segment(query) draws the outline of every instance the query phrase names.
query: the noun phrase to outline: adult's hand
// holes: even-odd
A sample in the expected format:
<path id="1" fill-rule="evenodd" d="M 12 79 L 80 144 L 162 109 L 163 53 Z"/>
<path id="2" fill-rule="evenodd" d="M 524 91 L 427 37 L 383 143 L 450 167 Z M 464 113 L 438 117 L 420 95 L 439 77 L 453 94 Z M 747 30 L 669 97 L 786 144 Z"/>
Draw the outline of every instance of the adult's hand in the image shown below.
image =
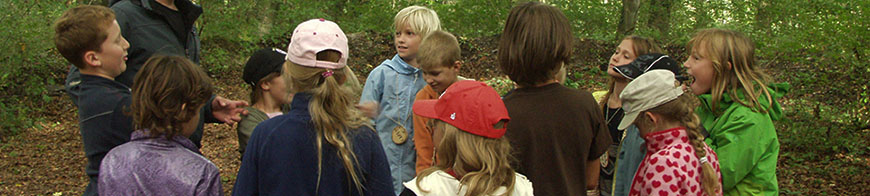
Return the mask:
<path id="1" fill-rule="evenodd" d="M 212 102 L 212 113 L 213 117 L 227 124 L 231 125 L 241 120 L 240 114 L 243 115 L 248 115 L 248 111 L 243 108 L 249 104 L 245 101 L 230 100 L 217 95 Z"/>

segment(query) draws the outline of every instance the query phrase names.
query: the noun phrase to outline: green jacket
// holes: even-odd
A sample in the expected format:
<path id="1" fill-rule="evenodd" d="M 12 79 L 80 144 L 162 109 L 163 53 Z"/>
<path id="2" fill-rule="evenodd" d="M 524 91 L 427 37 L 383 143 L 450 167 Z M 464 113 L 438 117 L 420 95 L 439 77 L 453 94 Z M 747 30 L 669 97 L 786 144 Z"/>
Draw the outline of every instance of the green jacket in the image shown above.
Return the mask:
<path id="1" fill-rule="evenodd" d="M 710 135 L 705 140 L 714 150 L 718 156 L 721 172 L 724 195 L 779 195 L 776 173 L 777 160 L 780 146 L 773 121 L 783 118 L 781 106 L 775 100 L 783 96 L 791 87 L 786 83 L 781 83 L 767 86 L 774 100 L 773 104 L 767 102 L 766 96 L 762 94 L 758 98 L 763 107 L 767 109 L 767 113 L 757 112 L 748 107 L 736 102 L 728 95 L 723 95 L 715 113 L 712 109 L 712 94 L 705 94 L 698 96 L 702 104 L 696 111 L 704 127 L 709 131 Z M 738 99 L 744 100 L 742 92 L 737 94 Z"/>

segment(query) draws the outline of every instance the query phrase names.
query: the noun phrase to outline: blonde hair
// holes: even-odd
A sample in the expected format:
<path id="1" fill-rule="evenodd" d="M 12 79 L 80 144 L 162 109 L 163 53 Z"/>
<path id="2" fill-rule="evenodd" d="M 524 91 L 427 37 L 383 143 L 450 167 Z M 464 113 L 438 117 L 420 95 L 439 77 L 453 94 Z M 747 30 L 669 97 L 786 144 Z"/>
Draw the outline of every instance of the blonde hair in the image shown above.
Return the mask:
<path id="1" fill-rule="evenodd" d="M 663 50 L 653 39 L 641 36 L 633 35 L 629 35 L 621 40 L 630 40 L 632 43 L 632 50 L 636 56 L 644 55 L 651 53 L 663 53 Z M 613 77 L 609 77 L 608 86 L 608 90 L 601 100 L 599 105 L 602 109 L 602 111 L 606 111 L 606 105 L 607 101 L 612 95 L 614 90 L 614 86 L 616 81 Z"/>
<path id="2" fill-rule="evenodd" d="M 450 67 L 457 61 L 461 60 L 461 50 L 457 39 L 451 34 L 445 31 L 438 30 L 425 37 L 421 42 L 418 53 L 417 61 L 424 70 L 426 70 L 438 67 Z"/>
<path id="3" fill-rule="evenodd" d="M 353 106 L 355 99 L 351 89 L 341 85 L 348 81 L 349 74 L 345 68 L 332 70 L 334 74 L 326 77 L 322 75 L 328 69 L 301 66 L 286 60 L 283 66 L 282 76 L 288 83 L 292 91 L 310 93 L 312 97 L 308 107 L 316 133 L 316 142 L 318 158 L 318 175 L 317 188 L 319 189 L 323 160 L 323 140 L 337 149 L 337 155 L 342 161 L 343 166 L 347 172 L 348 181 L 352 182 L 360 193 L 363 188 L 363 179 L 356 167 L 359 163 L 353 149 L 352 141 L 348 131 L 365 126 L 371 127 L 369 120 L 363 116 L 361 112 Z M 317 59 L 337 62 L 341 54 L 333 50 L 327 50 L 317 54 Z"/>
<path id="4" fill-rule="evenodd" d="M 440 128 L 444 131 L 444 135 L 436 149 L 437 158 L 436 165 L 423 171 L 418 175 L 416 183 L 417 187 L 423 191 L 428 192 L 422 188 L 420 184 L 422 179 L 436 171 L 447 169 L 452 169 L 457 175 L 462 176 L 459 184 L 467 186 L 466 196 L 490 195 L 502 186 L 506 187 L 507 192 L 503 195 L 510 195 L 515 185 L 515 171 L 510 167 L 511 155 L 511 147 L 508 141 L 505 137 L 494 139 L 475 135 L 461 130 L 445 122 L 436 119 L 436 128 Z"/>
<path id="5" fill-rule="evenodd" d="M 410 27 L 415 33 L 421 37 L 425 37 L 433 32 L 441 29 L 441 24 L 437 14 L 434 10 L 424 7 L 415 5 L 404 8 L 398 12 L 394 18 L 393 26 L 397 30 L 405 25 L 410 25 Z"/>
<path id="6" fill-rule="evenodd" d="M 751 40 L 741 33 L 736 31 L 724 29 L 711 28 L 702 30 L 696 33 L 687 45 L 690 54 L 697 54 L 709 58 L 712 62 L 714 70 L 712 86 L 710 90 L 712 95 L 712 107 L 716 113 L 717 105 L 722 98 L 722 95 L 726 93 L 736 102 L 752 109 L 757 112 L 766 113 L 767 109 L 758 101 L 758 97 L 763 93 L 769 103 L 773 103 L 773 98 L 765 85 L 770 81 L 770 77 L 761 70 L 756 64 L 754 53 L 754 45 Z M 745 95 L 744 100 L 738 98 L 738 93 Z M 729 62 L 731 65 L 731 70 L 726 66 Z M 705 54 L 701 55 L 702 50 Z"/>
<path id="7" fill-rule="evenodd" d="M 661 115 L 665 119 L 677 121 L 685 127 L 690 143 L 694 149 L 694 154 L 698 159 L 708 156 L 705 148 L 704 137 L 700 132 L 700 121 L 698 117 L 694 112 L 694 109 L 697 105 L 697 99 L 689 93 L 684 93 L 676 99 L 646 111 L 644 112 L 649 112 Z M 701 187 L 706 195 L 715 195 L 721 187 L 719 183 L 718 177 L 710 162 L 713 157 L 708 157 L 708 161 L 701 164 L 700 175 L 700 180 Z M 645 115 L 639 115 L 634 123 L 643 125 L 640 127 L 651 127 L 652 123 L 651 119 Z"/>

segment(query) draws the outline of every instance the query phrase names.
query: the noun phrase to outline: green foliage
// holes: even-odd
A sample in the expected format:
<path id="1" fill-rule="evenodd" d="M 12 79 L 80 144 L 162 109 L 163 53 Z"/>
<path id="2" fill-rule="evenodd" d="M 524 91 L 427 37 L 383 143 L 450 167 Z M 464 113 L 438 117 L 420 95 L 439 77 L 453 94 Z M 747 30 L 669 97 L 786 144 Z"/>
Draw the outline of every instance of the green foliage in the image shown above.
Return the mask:
<path id="1" fill-rule="evenodd" d="M 57 84 L 62 83 L 63 78 L 56 75 L 57 71 L 68 69 L 67 65 L 54 48 L 52 22 L 60 16 L 62 12 L 71 6 L 64 2 L 39 3 L 23 0 L 10 0 L 0 4 L 0 9 L 5 11 L 0 17 L 0 25 L 7 28 L 0 28 L 0 37 L 4 38 L 0 45 L 4 52 L 0 53 L 0 94 L 4 94 L 0 98 L 0 136 L 13 135 L 32 125 L 37 119 L 30 118 L 28 114 L 43 110 L 37 106 L 51 103 L 52 99 L 46 92 L 47 87 Z"/>

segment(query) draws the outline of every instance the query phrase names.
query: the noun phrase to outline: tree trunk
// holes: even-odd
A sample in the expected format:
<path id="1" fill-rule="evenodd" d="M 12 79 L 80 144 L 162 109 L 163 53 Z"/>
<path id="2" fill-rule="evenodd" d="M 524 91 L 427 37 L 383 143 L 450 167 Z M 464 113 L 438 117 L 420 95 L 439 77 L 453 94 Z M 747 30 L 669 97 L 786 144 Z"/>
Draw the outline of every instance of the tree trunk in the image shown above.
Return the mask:
<path id="1" fill-rule="evenodd" d="M 770 3 L 764 0 L 758 0 L 756 7 L 756 12 L 754 17 L 755 21 L 755 27 L 758 32 L 764 32 L 768 36 L 771 31 L 771 24 L 772 24 L 770 8 Z"/>
<path id="2" fill-rule="evenodd" d="M 265 3 L 265 6 L 257 6 L 260 7 L 264 7 L 267 9 L 257 12 L 257 18 L 259 18 L 258 31 L 258 37 L 262 37 L 270 33 L 273 26 L 273 20 L 276 10 L 280 8 L 277 1 L 260 1 L 257 3 Z"/>
<path id="3" fill-rule="evenodd" d="M 658 31 L 659 35 L 657 39 L 661 41 L 666 41 L 662 39 L 669 37 L 670 25 L 670 21 L 674 0 L 655 0 L 650 2 L 651 7 L 651 11 L 647 23 L 650 28 Z"/>
<path id="4" fill-rule="evenodd" d="M 620 22 L 618 28 L 617 35 L 616 39 L 620 39 L 625 36 L 632 34 L 634 31 L 636 26 L 638 10 L 640 5 L 640 0 L 622 0 L 623 4 L 622 9 L 622 14 Z"/>

